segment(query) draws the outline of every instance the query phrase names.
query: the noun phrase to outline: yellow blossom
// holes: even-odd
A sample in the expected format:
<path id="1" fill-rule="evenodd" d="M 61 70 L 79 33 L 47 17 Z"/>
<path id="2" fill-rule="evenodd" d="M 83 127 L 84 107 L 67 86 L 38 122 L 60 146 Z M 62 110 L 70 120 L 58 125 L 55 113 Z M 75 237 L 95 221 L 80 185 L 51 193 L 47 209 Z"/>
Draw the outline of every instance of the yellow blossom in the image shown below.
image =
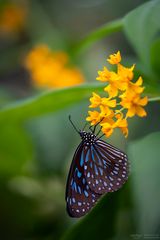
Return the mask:
<path id="1" fill-rule="evenodd" d="M 68 57 L 66 53 L 64 52 L 53 52 L 49 49 L 47 45 L 43 44 L 40 44 L 32 49 L 27 55 L 25 59 L 25 64 L 26 68 L 32 70 L 32 69 L 36 69 L 39 66 L 46 65 L 44 66 L 50 65 L 52 64 L 54 68 L 61 68 L 63 65 L 68 63 Z"/>
<path id="2" fill-rule="evenodd" d="M 144 87 L 142 87 L 143 80 L 141 76 L 140 76 L 136 82 L 135 83 L 129 82 L 127 87 L 127 91 L 126 89 L 127 93 L 128 91 L 132 93 L 132 94 L 135 93 L 140 94 L 144 91 Z"/>
<path id="3" fill-rule="evenodd" d="M 24 64 L 26 68 L 30 73 L 33 83 L 36 87 L 47 88 L 66 87 L 71 86 L 82 83 L 84 82 L 84 78 L 80 70 L 73 66 L 68 67 L 69 59 L 68 55 L 64 52 L 54 52 L 49 49 L 47 45 L 43 44 L 37 46 L 31 50 L 28 54 L 25 59 Z"/>
<path id="4" fill-rule="evenodd" d="M 106 98 L 102 98 L 101 103 L 101 105 L 106 106 L 113 108 L 116 106 L 116 99 Z"/>
<path id="5" fill-rule="evenodd" d="M 114 111 L 107 106 L 105 106 L 101 105 L 100 108 L 101 119 L 102 117 L 103 119 L 102 123 L 109 119 L 112 119 L 114 116 Z"/>
<path id="6" fill-rule="evenodd" d="M 116 83 L 112 82 L 112 84 L 107 85 L 104 89 L 109 95 L 111 97 L 116 97 L 118 94 L 118 89 L 116 85 Z"/>
<path id="7" fill-rule="evenodd" d="M 93 95 L 90 99 L 91 105 L 88 107 L 93 108 L 94 108 L 98 107 L 101 103 L 101 99 L 102 99 L 99 95 L 93 92 L 92 95 Z"/>
<path id="8" fill-rule="evenodd" d="M 95 108 L 101 105 L 107 106 L 110 107 L 115 107 L 116 105 L 116 101 L 115 99 L 111 100 L 110 98 L 106 98 L 104 97 L 102 98 L 97 94 L 93 92 L 92 95 L 93 93 L 93 97 L 90 98 L 91 105 L 88 107 L 93 108 Z"/>
<path id="9" fill-rule="evenodd" d="M 101 118 L 101 116 L 99 112 L 97 111 L 88 111 L 89 116 L 86 118 L 86 120 L 91 122 L 91 125 L 95 125 L 96 123 L 100 122 Z"/>
<path id="10" fill-rule="evenodd" d="M 112 73 L 113 72 L 111 72 L 106 68 L 108 67 L 104 67 L 102 71 L 98 71 L 98 75 L 100 75 L 95 79 L 103 82 L 105 82 L 109 80 Z"/>
<path id="11" fill-rule="evenodd" d="M 119 128 L 126 138 L 128 135 L 128 123 L 127 121 L 128 117 L 132 117 L 135 115 L 142 117 L 146 116 L 146 112 L 143 107 L 147 104 L 148 100 L 147 97 L 140 97 L 144 90 L 142 77 L 139 77 L 138 80 L 134 81 L 134 75 L 133 70 L 134 72 L 135 64 L 128 68 L 120 64 L 121 60 L 121 56 L 119 51 L 115 54 L 109 56 L 108 63 L 117 65 L 117 71 L 111 71 L 105 66 L 102 71 L 98 71 L 98 75 L 97 80 L 108 83 L 104 90 L 108 95 L 102 97 L 96 93 L 93 93 L 93 95 L 90 99 L 91 105 L 88 107 L 95 108 L 100 111 L 89 111 L 89 117 L 86 118 L 86 120 L 91 122 L 91 125 L 100 124 L 103 133 L 108 137 L 113 133 L 114 129 Z"/>
<path id="12" fill-rule="evenodd" d="M 125 107 L 124 108 L 128 109 L 127 115 L 125 116 L 129 117 L 133 117 L 134 115 L 138 115 L 140 117 L 144 117 L 146 116 L 146 112 L 143 107 L 148 103 L 148 99 L 147 97 L 141 98 L 140 99 L 140 95 L 135 93 L 136 94 L 128 94 L 128 96 L 125 92 L 121 97 L 122 101 L 120 102 L 121 106 Z"/>
<path id="13" fill-rule="evenodd" d="M 108 121 L 106 122 L 102 124 L 101 123 L 102 128 L 102 132 L 107 136 L 105 137 L 110 137 L 112 134 L 114 129 L 112 123 L 111 125 Z"/>
<path id="14" fill-rule="evenodd" d="M 128 135 L 128 124 L 126 119 L 122 117 L 124 116 L 122 115 L 124 114 L 120 113 L 116 115 L 117 120 L 115 124 L 116 126 L 117 127 L 121 130 L 125 137 L 129 136 Z"/>
<path id="15" fill-rule="evenodd" d="M 59 80 L 58 77 L 57 77 L 56 81 L 51 84 L 51 87 L 68 87 L 76 85 L 78 85 L 84 82 L 84 77 L 82 73 L 79 69 L 75 67 L 70 68 L 64 67 L 66 68 L 63 68 L 61 73 L 59 75 Z"/>
<path id="16" fill-rule="evenodd" d="M 89 116 L 86 119 L 86 120 L 91 122 L 91 125 L 95 125 L 97 123 L 101 121 L 101 123 L 105 122 L 106 121 L 112 121 L 112 116 L 113 118 L 114 114 L 113 110 L 109 109 L 108 106 L 102 106 L 101 104 L 100 108 L 100 112 L 96 111 L 88 111 Z"/>
<path id="17" fill-rule="evenodd" d="M 120 81 L 118 80 L 120 80 L 118 75 L 116 73 L 112 72 L 110 78 L 109 77 L 108 82 L 109 84 L 104 88 L 104 92 L 105 90 L 109 95 L 109 97 L 114 97 L 118 95 L 118 90 L 121 89 L 121 85 L 122 86 Z"/>
<path id="18" fill-rule="evenodd" d="M 126 138 L 128 135 L 128 124 L 126 119 L 123 119 L 123 115 L 121 114 L 120 114 L 116 116 L 117 120 L 115 121 L 108 121 L 104 123 L 101 124 L 102 128 L 102 132 L 108 137 L 112 134 L 114 129 L 117 128 L 119 128 L 125 136 Z"/>
<path id="19" fill-rule="evenodd" d="M 12 4 L 8 4 L 2 8 L 2 11 L 0 15 L 0 30 L 4 33 L 11 33 L 16 32 L 20 30 L 21 30 L 24 25 L 26 17 L 26 6 L 18 5 L 14 4 L 10 3 Z"/>
<path id="20" fill-rule="evenodd" d="M 119 64 L 117 63 L 121 62 L 121 55 L 119 50 L 116 54 L 111 54 L 107 60 L 110 64 L 114 65 L 115 64 Z"/>
<path id="21" fill-rule="evenodd" d="M 123 82 L 127 82 L 133 79 L 134 76 L 133 71 L 135 67 L 135 65 L 131 65 L 133 66 L 129 68 L 123 66 L 122 64 L 118 64 L 118 67 L 117 74 L 122 78 Z"/>
<path id="22" fill-rule="evenodd" d="M 104 68 L 103 71 L 98 71 L 99 77 L 98 75 L 97 80 L 99 80 L 103 82 L 108 82 L 108 86 L 104 89 L 109 95 L 109 97 L 114 97 L 118 95 L 118 90 L 124 90 L 126 88 L 126 84 L 124 87 L 124 80 L 121 76 L 116 73 L 111 71 L 111 72 L 106 68 Z"/>

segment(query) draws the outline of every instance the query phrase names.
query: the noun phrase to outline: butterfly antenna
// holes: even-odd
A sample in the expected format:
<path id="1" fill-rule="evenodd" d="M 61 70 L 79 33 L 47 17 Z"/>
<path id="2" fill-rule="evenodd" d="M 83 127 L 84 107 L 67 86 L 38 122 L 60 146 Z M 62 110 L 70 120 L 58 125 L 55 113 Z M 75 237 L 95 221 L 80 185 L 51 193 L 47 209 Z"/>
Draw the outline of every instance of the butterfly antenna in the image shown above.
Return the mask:
<path id="1" fill-rule="evenodd" d="M 79 135 L 80 134 L 80 130 L 78 130 L 74 124 L 71 119 L 71 115 L 69 115 L 69 120 L 71 123 L 73 127 L 76 131 Z"/>
<path id="2" fill-rule="evenodd" d="M 101 126 L 97 134 L 96 133 L 96 137 L 99 135 L 102 129 L 102 126 Z"/>

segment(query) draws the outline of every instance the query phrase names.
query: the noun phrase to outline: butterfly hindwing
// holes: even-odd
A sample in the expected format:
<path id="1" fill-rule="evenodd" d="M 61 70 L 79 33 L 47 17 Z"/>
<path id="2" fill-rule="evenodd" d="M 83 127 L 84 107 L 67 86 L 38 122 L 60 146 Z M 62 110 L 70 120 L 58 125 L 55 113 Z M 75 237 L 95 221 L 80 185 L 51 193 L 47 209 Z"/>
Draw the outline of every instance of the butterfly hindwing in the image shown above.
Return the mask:
<path id="1" fill-rule="evenodd" d="M 113 146 L 101 140 L 95 135 L 91 132 L 80 131 L 79 133 L 82 139 L 82 141 L 78 147 L 74 155 L 70 169 L 66 189 L 66 194 L 67 210 L 68 214 L 72 217 L 80 217 L 84 215 L 94 206 L 96 202 L 104 193 L 111 192 L 118 190 L 126 181 L 128 177 L 129 169 L 128 159 L 126 154 L 120 150 Z"/>
<path id="2" fill-rule="evenodd" d="M 84 170 L 86 159 L 88 155 L 87 154 L 89 147 L 85 146 L 81 143 L 78 147 L 74 155 L 69 174 L 66 189 L 66 196 L 67 208 L 68 214 L 72 217 L 80 217 L 84 215 L 93 207 L 100 195 L 91 190 L 86 180 L 86 178 L 84 174 Z"/>
<path id="3" fill-rule="evenodd" d="M 97 140 L 89 149 L 84 168 L 84 175 L 86 176 L 87 182 L 92 191 L 93 191 L 99 194 L 103 194 L 107 192 L 112 192 L 117 190 L 122 187 L 122 186 L 126 181 L 128 177 L 128 171 L 129 171 L 127 155 L 120 150 L 105 142 L 101 140 Z"/>

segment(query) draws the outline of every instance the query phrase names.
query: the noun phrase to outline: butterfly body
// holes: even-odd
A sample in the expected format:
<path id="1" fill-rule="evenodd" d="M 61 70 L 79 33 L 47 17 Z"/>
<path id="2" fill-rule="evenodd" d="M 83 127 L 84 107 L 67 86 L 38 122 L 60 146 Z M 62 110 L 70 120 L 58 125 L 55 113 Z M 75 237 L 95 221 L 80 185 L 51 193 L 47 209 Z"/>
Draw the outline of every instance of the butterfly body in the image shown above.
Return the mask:
<path id="1" fill-rule="evenodd" d="M 79 133 L 81 137 L 83 144 L 89 146 L 94 144 L 97 138 L 96 135 L 90 132 L 83 131 L 79 131 L 81 132 Z"/>
<path id="2" fill-rule="evenodd" d="M 129 169 L 127 157 L 125 153 L 113 146 L 105 142 L 99 138 L 92 132 L 78 131 L 79 134 L 82 140 L 77 148 L 73 158 L 68 177 L 66 189 L 66 196 L 67 210 L 68 214 L 72 217 L 80 217 L 86 214 L 94 206 L 97 201 L 102 195 L 106 193 L 115 191 L 122 187 L 122 186 L 126 181 L 128 177 L 128 173 Z"/>

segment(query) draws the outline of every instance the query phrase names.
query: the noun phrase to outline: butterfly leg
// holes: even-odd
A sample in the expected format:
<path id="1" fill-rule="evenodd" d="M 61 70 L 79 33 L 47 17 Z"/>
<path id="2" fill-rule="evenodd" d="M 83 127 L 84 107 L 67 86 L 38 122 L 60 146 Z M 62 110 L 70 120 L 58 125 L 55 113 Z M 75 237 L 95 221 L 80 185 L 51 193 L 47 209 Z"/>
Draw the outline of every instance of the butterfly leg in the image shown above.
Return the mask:
<path id="1" fill-rule="evenodd" d="M 102 134 L 97 140 L 101 139 L 105 134 Z"/>
<path id="2" fill-rule="evenodd" d="M 97 134 L 95 135 L 98 136 L 101 131 L 102 127 L 103 126 L 101 126 Z"/>
<path id="3" fill-rule="evenodd" d="M 94 135 L 96 128 L 100 122 L 98 122 L 98 123 L 94 125 L 94 127 L 92 126 L 89 127 L 89 128 Z M 91 128 L 93 127 L 93 129 Z"/>
<path id="4" fill-rule="evenodd" d="M 89 129 L 89 131 L 90 129 L 93 134 L 94 132 L 92 128 L 92 125 L 91 127 L 90 125 Z"/>
<path id="5" fill-rule="evenodd" d="M 99 122 L 95 124 L 93 130 L 93 134 L 95 134 L 96 128 L 103 120 L 105 118 L 103 117 Z M 102 130 L 100 129 L 101 130 L 97 133 L 100 134 L 98 133 Z"/>

